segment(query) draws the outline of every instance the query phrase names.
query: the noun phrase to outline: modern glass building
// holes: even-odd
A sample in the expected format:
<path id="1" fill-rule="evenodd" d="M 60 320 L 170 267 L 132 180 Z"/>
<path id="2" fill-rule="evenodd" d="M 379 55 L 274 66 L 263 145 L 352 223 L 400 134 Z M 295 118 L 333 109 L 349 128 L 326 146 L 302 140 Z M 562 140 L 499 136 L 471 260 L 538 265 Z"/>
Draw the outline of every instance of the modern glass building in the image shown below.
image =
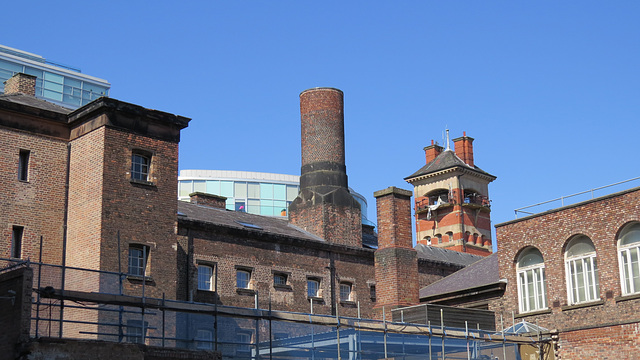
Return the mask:
<path id="1" fill-rule="evenodd" d="M 20 72 L 36 76 L 36 97 L 69 108 L 74 109 L 84 105 L 102 96 L 109 96 L 110 84 L 105 80 L 83 74 L 79 69 L 48 61 L 42 56 L 0 45 L 0 82 L 3 83 L 15 74 Z M 3 84 L 0 88 L 0 95 L 4 92 Z"/>
<path id="2" fill-rule="evenodd" d="M 243 211 L 254 214 L 279 217 L 287 217 L 287 208 L 297 196 L 299 191 L 299 176 L 294 175 L 279 174 L 256 172 L 209 170 L 181 170 L 178 178 L 179 186 L 178 192 L 180 200 L 188 201 L 190 192 L 203 192 L 227 197 L 226 206 L 228 210 Z M 375 225 L 366 218 L 367 210 L 367 203 L 365 198 L 350 188 L 351 195 L 360 203 L 362 211 L 362 224 Z"/>

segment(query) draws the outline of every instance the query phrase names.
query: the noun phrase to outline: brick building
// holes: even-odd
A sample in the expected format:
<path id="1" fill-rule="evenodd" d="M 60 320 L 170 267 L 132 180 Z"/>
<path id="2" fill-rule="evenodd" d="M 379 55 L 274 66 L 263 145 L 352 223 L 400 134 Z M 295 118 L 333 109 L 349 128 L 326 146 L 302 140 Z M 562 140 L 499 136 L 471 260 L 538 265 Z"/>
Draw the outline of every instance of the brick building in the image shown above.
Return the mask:
<path id="1" fill-rule="evenodd" d="M 426 164 L 413 174 L 404 179 L 414 187 L 416 222 L 416 237 L 419 244 L 484 256 L 489 255 L 492 250 L 491 241 L 490 202 L 488 194 L 488 184 L 497 178 L 475 166 L 473 150 L 473 139 L 464 133 L 462 137 L 454 139 L 454 150 L 449 149 L 448 129 L 446 149 L 431 141 L 431 145 L 424 148 L 426 160 Z"/>

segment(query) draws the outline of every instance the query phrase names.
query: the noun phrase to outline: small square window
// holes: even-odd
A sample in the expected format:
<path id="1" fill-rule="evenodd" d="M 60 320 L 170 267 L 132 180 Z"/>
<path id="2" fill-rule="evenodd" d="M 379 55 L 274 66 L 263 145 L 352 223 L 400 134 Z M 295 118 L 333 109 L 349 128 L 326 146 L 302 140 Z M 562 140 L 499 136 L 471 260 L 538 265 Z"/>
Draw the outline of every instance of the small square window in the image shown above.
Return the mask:
<path id="1" fill-rule="evenodd" d="M 237 344 L 236 348 L 237 352 L 247 353 L 251 351 L 251 341 L 252 333 L 244 331 L 238 331 L 236 332 L 237 340 Z"/>
<path id="2" fill-rule="evenodd" d="M 251 274 L 250 272 L 246 270 L 238 269 L 236 272 L 237 284 L 237 288 L 242 289 L 249 289 Z"/>
<path id="3" fill-rule="evenodd" d="M 23 181 L 28 181 L 30 151 L 21 149 L 19 152 L 18 176 L 18 180 Z"/>
<path id="4" fill-rule="evenodd" d="M 148 260 L 149 251 L 149 247 L 144 245 L 132 244 L 129 248 L 128 265 L 129 263 L 128 272 L 129 275 L 140 276 L 145 276 L 147 272 L 145 271 Z"/>
<path id="5" fill-rule="evenodd" d="M 307 282 L 307 293 L 308 297 L 319 297 L 320 287 L 320 283 L 318 280 L 314 279 L 308 279 Z"/>
<path id="6" fill-rule="evenodd" d="M 274 281 L 274 285 L 279 285 L 283 286 L 287 285 L 287 274 L 279 273 L 274 273 L 273 276 Z"/>
<path id="7" fill-rule="evenodd" d="M 352 285 L 349 283 L 341 283 L 340 286 L 340 300 L 343 301 L 351 301 L 352 299 L 351 293 L 352 291 Z"/>
<path id="8" fill-rule="evenodd" d="M 150 154 L 144 154 L 139 152 L 135 152 L 132 154 L 131 177 L 132 180 L 145 181 L 149 181 L 149 172 L 151 160 Z"/>
<path id="9" fill-rule="evenodd" d="M 11 253 L 11 258 L 21 258 L 21 254 L 23 238 L 24 227 L 20 226 L 13 226 L 12 232 Z"/>
<path id="10" fill-rule="evenodd" d="M 198 290 L 213 291 L 213 266 L 198 264 Z"/>
<path id="11" fill-rule="evenodd" d="M 203 350 L 212 350 L 213 335 L 211 330 L 205 329 L 198 329 L 197 331 L 195 341 L 196 339 L 196 349 Z"/>

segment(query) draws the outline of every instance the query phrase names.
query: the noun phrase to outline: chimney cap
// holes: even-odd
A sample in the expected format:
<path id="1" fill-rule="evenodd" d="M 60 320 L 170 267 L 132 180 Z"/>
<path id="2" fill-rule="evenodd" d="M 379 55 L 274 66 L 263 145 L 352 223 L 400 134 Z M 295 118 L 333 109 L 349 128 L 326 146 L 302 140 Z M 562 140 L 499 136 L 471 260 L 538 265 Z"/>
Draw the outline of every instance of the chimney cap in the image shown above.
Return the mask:
<path id="1" fill-rule="evenodd" d="M 399 196 L 410 197 L 414 194 L 411 191 L 395 187 L 396 186 L 392 186 L 385 189 L 377 191 L 374 192 L 374 197 L 377 198 L 388 195 L 394 194 Z"/>
<path id="2" fill-rule="evenodd" d="M 340 93 L 343 94 L 343 91 L 339 89 L 331 87 L 314 87 L 305 90 L 300 93 L 300 96 L 307 92 L 320 91 L 335 91 Z"/>

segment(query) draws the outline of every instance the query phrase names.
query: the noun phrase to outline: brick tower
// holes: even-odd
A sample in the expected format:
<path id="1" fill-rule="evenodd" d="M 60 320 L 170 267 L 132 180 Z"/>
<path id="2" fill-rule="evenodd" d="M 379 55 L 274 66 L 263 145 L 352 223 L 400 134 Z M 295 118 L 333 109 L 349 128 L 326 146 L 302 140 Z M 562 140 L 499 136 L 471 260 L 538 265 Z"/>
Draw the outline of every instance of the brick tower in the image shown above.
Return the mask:
<path id="1" fill-rule="evenodd" d="M 333 88 L 314 88 L 303 91 L 300 95 L 302 160 L 299 195 L 289 207 L 289 218 L 290 222 L 324 239 L 328 242 L 351 246 L 362 247 L 361 207 L 349 192 L 345 162 L 343 92 Z"/>
<path id="2" fill-rule="evenodd" d="M 475 166 L 473 151 L 473 138 L 467 136 L 464 132 L 462 137 L 453 139 L 455 151 L 448 148 L 444 149 L 432 141 L 430 146 L 425 147 L 426 164 L 416 172 L 404 179 L 414 186 L 417 242 L 426 245 L 479 255 L 488 255 L 492 252 L 490 220 L 490 201 L 488 195 L 488 184 L 497 178 Z"/>
<path id="3" fill-rule="evenodd" d="M 391 187 L 375 192 L 379 233 L 378 242 L 378 248 L 375 252 L 375 274 L 377 294 L 376 313 L 378 318 L 382 318 L 382 307 L 385 307 L 387 318 L 391 316 L 390 310 L 394 308 L 415 305 L 419 304 L 419 294 L 417 252 L 412 245 L 411 212 L 411 205 L 410 201 L 412 193 L 407 190 Z"/>

